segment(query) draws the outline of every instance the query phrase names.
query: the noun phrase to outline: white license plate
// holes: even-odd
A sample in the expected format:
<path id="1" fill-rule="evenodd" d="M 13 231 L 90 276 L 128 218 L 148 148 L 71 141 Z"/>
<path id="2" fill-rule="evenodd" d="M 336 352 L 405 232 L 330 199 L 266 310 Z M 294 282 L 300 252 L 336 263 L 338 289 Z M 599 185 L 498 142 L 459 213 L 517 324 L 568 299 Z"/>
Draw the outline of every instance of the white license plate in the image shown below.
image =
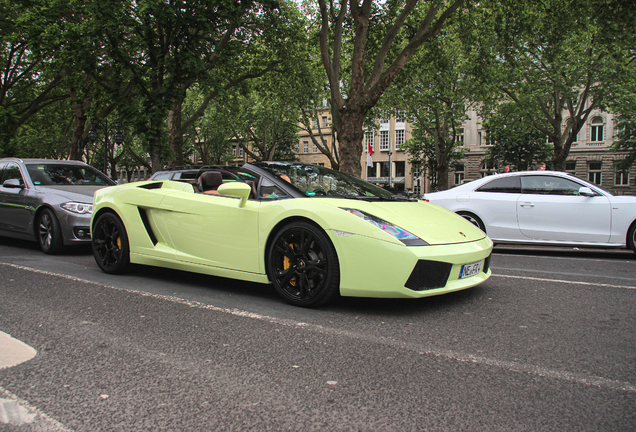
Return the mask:
<path id="1" fill-rule="evenodd" d="M 460 272 L 459 279 L 461 279 L 474 276 L 480 273 L 483 261 L 479 261 L 474 263 L 462 265 Z"/>

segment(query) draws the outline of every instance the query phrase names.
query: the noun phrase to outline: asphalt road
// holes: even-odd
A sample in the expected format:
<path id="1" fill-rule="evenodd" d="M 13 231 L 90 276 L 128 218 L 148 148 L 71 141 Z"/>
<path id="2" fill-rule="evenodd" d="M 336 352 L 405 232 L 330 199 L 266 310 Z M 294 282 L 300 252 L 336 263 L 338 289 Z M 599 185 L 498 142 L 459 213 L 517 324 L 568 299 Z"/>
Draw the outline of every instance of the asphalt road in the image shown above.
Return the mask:
<path id="1" fill-rule="evenodd" d="M 0 431 L 432 431 L 636 431 L 636 254 L 624 251 L 579 251 L 567 249 L 496 248 L 491 264 L 494 276 L 481 286 L 463 292 L 412 301 L 344 298 L 327 307 L 311 310 L 285 305 L 268 286 L 141 266 L 131 274 L 117 277 L 105 275 L 96 267 L 89 249 L 75 249 L 55 258 L 41 254 L 34 244 L 0 238 L 0 330 L 38 350 L 30 361 L 0 371 Z"/>

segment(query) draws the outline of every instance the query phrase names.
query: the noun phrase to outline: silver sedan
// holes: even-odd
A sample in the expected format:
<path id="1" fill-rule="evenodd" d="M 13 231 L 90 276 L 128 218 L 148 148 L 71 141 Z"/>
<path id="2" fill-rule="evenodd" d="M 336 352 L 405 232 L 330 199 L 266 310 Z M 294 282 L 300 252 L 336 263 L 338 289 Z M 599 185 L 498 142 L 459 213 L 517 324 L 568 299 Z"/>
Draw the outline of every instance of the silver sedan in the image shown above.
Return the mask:
<path id="1" fill-rule="evenodd" d="M 423 198 L 461 215 L 482 229 L 496 243 L 506 243 L 629 248 L 636 252 L 636 196 L 615 196 L 595 185 L 563 172 L 549 171 L 527 171 L 489 176 L 461 185 L 446 191 L 425 194 Z"/>
<path id="2" fill-rule="evenodd" d="M 0 236 L 38 241 L 43 252 L 49 254 L 59 253 L 64 246 L 90 241 L 90 221 L 92 213 L 94 192 L 103 187 L 116 184 L 105 175 L 91 166 L 79 161 L 64 161 L 40 159 L 1 158 L 0 163 Z"/>

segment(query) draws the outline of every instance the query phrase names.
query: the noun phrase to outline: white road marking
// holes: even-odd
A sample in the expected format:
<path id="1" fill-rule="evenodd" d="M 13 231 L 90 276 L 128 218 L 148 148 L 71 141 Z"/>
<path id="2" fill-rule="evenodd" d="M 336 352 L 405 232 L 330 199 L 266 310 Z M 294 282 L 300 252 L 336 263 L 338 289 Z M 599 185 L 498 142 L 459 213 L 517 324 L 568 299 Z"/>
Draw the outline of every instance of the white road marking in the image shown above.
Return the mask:
<path id="1" fill-rule="evenodd" d="M 0 330 L 0 369 L 12 367 L 29 360 L 33 358 L 38 353 L 35 349 L 3 332 Z"/>
<path id="2" fill-rule="evenodd" d="M 462 362 L 468 362 L 500 368 L 515 372 L 522 372 L 534 375 L 571 382 L 588 386 L 594 386 L 607 389 L 631 392 L 636 392 L 636 384 L 590 375 L 574 373 L 566 371 L 546 368 L 522 362 L 499 360 L 451 350 L 446 350 L 414 343 L 407 343 L 394 339 L 339 329 L 282 318 L 278 318 L 238 309 L 223 308 L 198 302 L 175 297 L 155 294 L 110 286 L 100 283 L 67 275 L 40 270 L 8 263 L 0 263 L 7 266 L 37 273 L 60 277 L 70 280 L 113 289 L 120 291 L 152 298 L 165 300 L 176 303 L 199 308 L 291 327 L 298 327 L 326 334 L 349 337 L 353 339 L 391 346 L 400 349 L 406 349 L 424 355 L 432 355 Z M 554 282 L 555 280 L 521 277 L 514 278 L 540 280 Z M 595 284 L 581 283 L 586 285 L 609 286 L 605 284 Z M 573 283 L 569 281 L 558 281 L 556 282 Z M 628 287 L 635 290 L 636 287 Z"/>
<path id="3" fill-rule="evenodd" d="M 48 416 L 11 393 L 0 387 L 0 417 L 0 423 L 8 424 L 19 427 L 25 425 L 29 425 L 29 430 L 36 430 L 42 432 L 72 432 L 72 430 L 67 428 L 57 421 Z"/>
<path id="4" fill-rule="evenodd" d="M 630 289 L 636 290 L 636 286 L 617 285 L 588 282 L 577 281 L 557 280 L 559 279 L 540 278 L 523 276 L 507 275 L 494 274 L 491 276 L 497 277 L 519 279 L 538 281 L 558 283 L 578 285 L 605 287 L 611 288 Z"/>

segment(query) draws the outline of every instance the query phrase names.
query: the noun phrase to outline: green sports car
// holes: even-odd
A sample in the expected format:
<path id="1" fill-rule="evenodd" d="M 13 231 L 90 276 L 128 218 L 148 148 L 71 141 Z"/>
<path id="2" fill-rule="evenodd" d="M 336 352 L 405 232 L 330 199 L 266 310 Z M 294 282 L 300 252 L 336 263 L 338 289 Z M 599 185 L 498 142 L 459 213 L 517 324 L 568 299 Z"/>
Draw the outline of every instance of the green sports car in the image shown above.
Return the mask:
<path id="1" fill-rule="evenodd" d="M 261 283 L 272 283 L 279 294 L 289 303 L 300 306 L 319 306 L 339 296 L 417 298 L 466 289 L 482 283 L 490 276 L 489 261 L 493 244 L 486 234 L 465 219 L 436 205 L 394 194 L 360 179 L 319 166 L 292 162 L 259 162 L 237 167 L 217 167 L 203 168 L 194 182 L 148 181 L 105 188 L 96 192 L 91 226 L 93 251 L 97 263 L 103 271 L 113 274 L 125 272 L 134 263 L 171 268 Z"/>

